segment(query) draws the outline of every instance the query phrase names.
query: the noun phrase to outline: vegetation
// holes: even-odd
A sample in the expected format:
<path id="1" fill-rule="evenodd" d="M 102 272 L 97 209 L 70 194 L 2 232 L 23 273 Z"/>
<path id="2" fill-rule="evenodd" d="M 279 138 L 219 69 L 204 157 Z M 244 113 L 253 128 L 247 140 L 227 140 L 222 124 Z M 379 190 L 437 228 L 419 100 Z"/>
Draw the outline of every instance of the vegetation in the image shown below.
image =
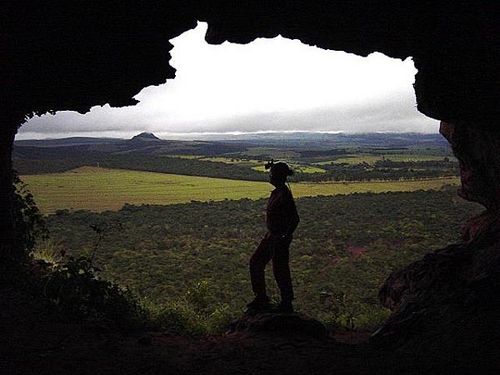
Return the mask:
<path id="1" fill-rule="evenodd" d="M 96 250 L 100 241 L 94 244 L 94 250 L 91 256 L 81 255 L 77 257 L 70 256 L 66 257 L 66 250 L 58 246 L 49 238 L 46 223 L 26 185 L 15 175 L 15 214 L 20 246 L 24 249 L 22 267 L 11 279 L 8 283 L 27 293 L 60 319 L 81 321 L 81 319 L 90 320 L 96 320 L 106 324 L 110 324 L 117 328 L 129 328 L 147 325 L 147 317 L 144 310 L 135 296 L 124 288 L 116 284 L 98 277 L 96 273 L 98 269 L 94 264 Z M 93 227 L 96 232 L 100 232 L 98 228 Z"/>
<path id="2" fill-rule="evenodd" d="M 88 211 L 59 211 L 47 219 L 53 240 L 75 257 L 91 254 L 99 237 L 91 226 L 104 228 L 96 261 L 104 277 L 121 285 L 126 285 L 150 305 L 156 320 L 173 331 L 194 333 L 219 331 L 232 317 L 237 317 L 251 297 L 247 267 L 248 260 L 264 231 L 263 222 L 264 200 L 243 199 L 238 201 L 202 202 L 164 206 L 127 206 L 116 212 L 93 213 Z M 299 310 L 333 325 L 349 328 L 370 328 L 380 323 L 388 313 L 377 302 L 377 290 L 389 273 L 435 249 L 457 240 L 461 223 L 478 211 L 478 207 L 459 200 L 451 190 L 437 191 L 417 191 L 409 193 L 353 194 L 344 196 L 300 198 L 296 202 L 302 219 L 292 246 L 291 264 L 296 292 L 296 304 Z M 269 289 L 276 297 L 277 291 L 268 272 Z"/>
<path id="3" fill-rule="evenodd" d="M 100 153 L 67 155 L 61 159 L 56 158 L 48 159 L 15 159 L 15 166 L 24 175 L 64 172 L 83 166 L 97 166 L 106 168 L 123 169 L 195 176 L 255 181 L 264 181 L 268 179 L 262 165 L 263 161 L 258 164 L 246 162 L 241 159 L 238 163 L 235 159 L 208 158 L 176 157 L 136 153 L 118 154 Z M 453 161 L 436 160 L 397 161 L 395 165 L 386 164 L 390 161 L 379 159 L 380 155 L 373 156 L 375 160 L 365 156 L 361 159 L 351 157 L 334 160 L 320 166 L 301 159 L 283 158 L 295 167 L 296 173 L 293 180 L 305 182 L 391 180 L 458 176 L 457 162 Z M 340 164 L 338 160 L 349 161 Z M 428 168 L 431 161 L 433 168 Z M 353 159 L 360 163 L 352 163 Z M 365 159 L 371 162 L 360 161 Z M 234 159 L 235 162 L 226 162 Z"/>
<path id="4" fill-rule="evenodd" d="M 147 321 L 147 314 L 135 296 L 125 288 L 107 280 L 101 278 L 96 274 L 99 269 L 95 267 L 92 257 L 82 255 L 77 257 L 70 257 L 61 262 L 52 264 L 48 272 L 41 277 L 39 281 L 43 289 L 43 295 L 57 312 L 68 320 L 95 320 L 109 323 L 118 328 L 137 328 L 145 325 Z"/>
<path id="5" fill-rule="evenodd" d="M 18 143 L 15 148 L 14 163 L 22 175 L 64 172 L 83 166 L 91 166 L 184 175 L 253 181 L 267 181 L 267 176 L 263 167 L 264 161 L 272 158 L 287 161 L 295 170 L 294 181 L 303 182 L 397 180 L 409 180 L 427 178 L 458 177 L 458 166 L 444 140 L 438 135 L 395 134 L 336 135 L 332 134 L 302 134 L 259 137 L 240 141 L 212 142 L 197 142 L 165 141 L 140 135 L 130 140 L 94 139 L 75 139 Z"/>
<path id="6" fill-rule="evenodd" d="M 365 154 L 361 153 L 362 154 L 355 154 L 342 156 L 334 159 L 315 162 L 314 164 L 320 165 L 333 164 L 348 164 L 353 165 L 367 163 L 373 165 L 377 162 L 386 160 L 396 162 L 411 162 L 434 161 L 438 162 L 447 160 L 454 159 L 447 156 L 422 154 L 420 153 L 369 153 Z"/>
<path id="7" fill-rule="evenodd" d="M 295 174 L 300 174 L 321 173 L 326 173 L 325 169 L 312 165 L 305 165 L 293 163 L 289 163 L 292 169 L 294 170 Z M 252 167 L 252 169 L 256 170 L 257 171 L 266 173 L 268 172 L 265 168 L 265 166 L 261 164 Z"/>
<path id="8" fill-rule="evenodd" d="M 182 334 L 201 334 L 221 331 L 230 320 L 239 316 L 251 296 L 247 262 L 264 232 L 265 199 L 272 188 L 262 167 L 264 159 L 277 158 L 290 162 L 296 170 L 291 186 L 301 217 L 301 222 L 292 245 L 291 263 L 298 309 L 330 325 L 351 329 L 376 327 L 389 313 L 378 305 L 377 290 L 390 272 L 458 239 L 460 224 L 479 210 L 478 206 L 459 201 L 454 192 L 458 173 L 456 161 L 436 135 L 373 135 L 307 135 L 289 139 L 285 148 L 277 139 L 257 139 L 239 142 L 211 142 L 145 141 L 139 137 L 129 140 L 106 140 L 78 139 L 47 141 L 40 146 L 28 141 L 16 148 L 14 161 L 47 217 L 45 226 L 41 213 L 26 186 L 19 183 L 17 193 L 17 219 L 26 249 L 45 269 L 36 277 L 39 290 L 57 313 L 69 319 L 94 319 L 128 327 L 147 326 Z M 274 297 L 279 293 L 268 271 L 269 288 Z"/>
<path id="9" fill-rule="evenodd" d="M 44 219 L 34 199 L 33 195 L 28 189 L 27 185 L 14 173 L 14 184 L 15 188 L 14 197 L 14 209 L 17 238 L 20 248 L 24 249 L 24 253 L 20 255 L 24 260 L 32 250 L 33 251 L 37 241 L 41 241 L 47 239 L 48 233 Z"/>
<path id="10" fill-rule="evenodd" d="M 58 209 L 87 209 L 95 211 L 114 210 L 120 209 L 125 203 L 134 204 L 168 204 L 185 203 L 193 201 L 203 201 L 246 198 L 257 199 L 267 197 L 273 187 L 268 183 L 262 182 L 222 179 L 122 170 L 88 167 L 84 167 L 63 173 L 22 176 L 36 196 L 38 203 L 44 213 L 54 212 Z M 291 186 L 295 197 L 326 195 L 348 194 L 358 192 L 412 191 L 422 189 L 438 189 L 447 184 L 457 184 L 457 178 L 444 178 L 419 181 L 395 181 L 385 182 L 381 181 L 340 183 L 292 183 Z"/>

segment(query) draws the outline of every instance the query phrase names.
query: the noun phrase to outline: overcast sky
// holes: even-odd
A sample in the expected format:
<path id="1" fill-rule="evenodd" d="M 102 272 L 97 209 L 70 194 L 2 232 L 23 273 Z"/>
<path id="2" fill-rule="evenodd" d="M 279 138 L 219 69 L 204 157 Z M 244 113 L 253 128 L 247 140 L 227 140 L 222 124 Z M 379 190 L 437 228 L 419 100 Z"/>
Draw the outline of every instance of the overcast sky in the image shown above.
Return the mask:
<path id="1" fill-rule="evenodd" d="M 347 132 L 392 131 L 436 133 L 439 123 L 417 112 L 415 98 L 412 86 L 416 70 L 411 59 L 403 61 L 375 53 L 365 58 L 343 52 L 329 51 L 304 45 L 300 42 L 279 37 L 272 39 L 259 39 L 247 45 L 225 43 L 217 46 L 208 44 L 203 40 L 207 25 L 199 22 L 198 27 L 172 40 L 173 46 L 171 63 L 177 70 L 176 78 L 163 85 L 147 87 L 135 96 L 141 102 L 135 106 L 122 108 L 94 107 L 85 115 L 67 111 L 33 118 L 20 129 L 17 139 L 40 138 L 53 138 L 75 136 L 129 137 L 143 131 L 153 132 L 163 138 L 197 138 L 202 133 L 277 131 L 310 131 Z"/>

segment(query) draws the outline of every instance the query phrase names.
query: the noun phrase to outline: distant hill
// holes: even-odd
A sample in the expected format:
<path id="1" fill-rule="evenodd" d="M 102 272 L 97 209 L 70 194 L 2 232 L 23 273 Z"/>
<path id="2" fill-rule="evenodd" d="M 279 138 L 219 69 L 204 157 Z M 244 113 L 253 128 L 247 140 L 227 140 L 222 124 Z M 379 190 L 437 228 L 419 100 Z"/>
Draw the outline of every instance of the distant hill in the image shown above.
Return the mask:
<path id="1" fill-rule="evenodd" d="M 118 138 L 107 138 L 85 137 L 73 137 L 54 139 L 26 140 L 16 140 L 14 145 L 22 147 L 46 147 L 89 146 L 97 145 L 116 144 L 123 143 L 129 141 L 163 141 L 152 133 L 142 132 L 129 140 Z"/>
<path id="2" fill-rule="evenodd" d="M 255 159 L 286 158 L 292 155 L 308 158 L 326 157 L 361 152 L 412 152 L 412 150 L 427 150 L 448 156 L 451 152 L 447 141 L 439 134 L 399 133 L 373 133 L 357 134 L 307 133 L 303 132 L 289 133 L 262 133 L 235 135 L 230 139 L 228 135 L 220 134 L 221 139 L 188 141 L 176 140 L 162 140 L 152 133 L 142 132 L 129 139 L 77 137 L 43 140 L 23 140 L 14 142 L 14 159 L 36 160 L 59 159 L 79 159 L 109 155 L 141 154 L 156 155 L 184 155 L 236 157 L 250 157 Z"/>
<path id="3" fill-rule="evenodd" d="M 287 147 L 323 149 L 356 147 L 387 148 L 446 148 L 450 147 L 442 135 L 438 134 L 412 133 L 361 133 L 357 134 L 339 133 L 294 132 L 288 132 L 286 133 L 254 133 L 234 135 L 220 135 L 219 141 L 223 140 L 227 142 L 241 142 L 253 145 L 280 146 L 286 145 Z M 210 140 L 216 140 L 217 135 L 212 135 Z"/>
<path id="4" fill-rule="evenodd" d="M 163 148 L 175 148 L 176 153 L 186 153 L 196 151 L 204 155 L 206 150 L 198 150 L 202 148 L 219 148 L 223 143 L 226 147 L 232 145 L 231 149 L 224 149 L 224 152 L 234 152 L 236 145 L 249 147 L 262 146 L 292 147 L 299 149 L 311 149 L 322 150 L 336 148 L 363 147 L 380 148 L 449 148 L 447 141 L 439 134 L 405 133 L 365 133 L 359 134 L 299 132 L 289 133 L 258 133 L 233 135 L 225 134 L 216 134 L 200 136 L 199 141 L 162 140 L 152 133 L 143 132 L 129 139 L 77 137 L 43 140 L 23 140 L 14 142 L 16 146 L 49 147 L 92 145 L 115 145 L 120 144 L 127 149 L 132 145 L 143 148 L 146 142 L 151 143 L 147 146 L 162 146 L 162 151 L 167 151 Z M 209 152 L 209 154 L 217 154 L 217 152 Z"/>
<path id="5" fill-rule="evenodd" d="M 151 133 L 143 132 L 129 139 L 109 138 L 76 137 L 57 139 L 35 140 L 19 140 L 14 142 L 14 159 L 36 160 L 57 159 L 83 159 L 90 156 L 94 157 L 106 155 L 121 155 L 133 153 L 160 155 L 196 155 L 215 156 L 230 153 L 244 152 L 248 148 L 245 142 L 210 141 L 197 141 L 163 140 Z"/>
<path id="6" fill-rule="evenodd" d="M 83 137 L 72 137 L 68 138 L 52 139 L 30 140 L 15 140 L 15 146 L 28 147 L 56 147 L 77 146 L 92 145 L 113 144 L 123 142 L 123 140 L 118 138 L 105 138 Z"/>
<path id="7" fill-rule="evenodd" d="M 131 141 L 160 141 L 162 140 L 153 134 L 154 133 L 143 132 L 131 138 Z"/>

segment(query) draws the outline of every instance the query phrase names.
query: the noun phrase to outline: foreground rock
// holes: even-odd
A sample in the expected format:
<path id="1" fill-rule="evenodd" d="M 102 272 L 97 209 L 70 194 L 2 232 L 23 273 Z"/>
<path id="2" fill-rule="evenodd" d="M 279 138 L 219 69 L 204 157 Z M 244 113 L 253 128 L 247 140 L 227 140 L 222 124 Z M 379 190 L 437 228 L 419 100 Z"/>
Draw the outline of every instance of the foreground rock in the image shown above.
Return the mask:
<path id="1" fill-rule="evenodd" d="M 488 215 L 484 214 L 478 218 L 473 219 L 470 224 L 476 234 L 467 241 L 429 254 L 422 259 L 391 275 L 386 281 L 379 294 L 382 303 L 394 312 L 383 326 L 372 338 L 371 343 L 386 348 L 390 347 L 400 352 L 414 353 L 423 356 L 432 356 L 434 361 L 447 368 L 493 370 L 500 371 L 500 242 L 500 221 L 497 215 L 484 219 Z"/>
<path id="2" fill-rule="evenodd" d="M 482 204 L 487 209 L 480 215 L 471 219 L 464 225 L 462 242 L 428 254 L 422 259 L 391 275 L 382 287 L 379 294 L 382 304 L 393 311 L 392 315 L 372 338 L 371 344 L 406 352 L 430 359 L 444 368 L 466 369 L 472 373 L 500 373 L 500 159 L 498 151 L 500 144 L 500 134 L 491 127 L 476 128 L 473 124 L 462 121 L 457 123 L 442 122 L 440 132 L 450 143 L 460 165 L 461 185 L 458 193 L 464 199 Z"/>
<path id="3" fill-rule="evenodd" d="M 325 339 L 329 336 L 326 328 L 323 324 L 316 320 L 301 314 L 296 313 L 290 314 L 285 314 L 269 312 L 252 315 L 246 314 L 241 318 L 231 323 L 227 333 L 266 334 L 278 336 L 295 337 L 306 337 L 318 339 Z"/>

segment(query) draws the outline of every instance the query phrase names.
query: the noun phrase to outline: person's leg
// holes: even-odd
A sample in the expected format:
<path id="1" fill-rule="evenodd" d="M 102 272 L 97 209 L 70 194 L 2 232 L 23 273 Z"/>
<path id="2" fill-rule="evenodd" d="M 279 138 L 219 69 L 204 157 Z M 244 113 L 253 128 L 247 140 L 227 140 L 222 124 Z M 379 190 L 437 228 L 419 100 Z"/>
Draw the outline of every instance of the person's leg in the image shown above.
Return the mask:
<path id="1" fill-rule="evenodd" d="M 291 305 L 294 296 L 289 264 L 289 247 L 292 240 L 281 240 L 276 242 L 274 246 L 273 263 L 273 272 L 281 294 L 281 305 Z"/>
<path id="2" fill-rule="evenodd" d="M 268 300 L 266 289 L 265 276 L 265 268 L 268 262 L 271 260 L 272 254 L 269 239 L 263 238 L 251 258 L 249 264 L 252 289 L 257 299 Z"/>

